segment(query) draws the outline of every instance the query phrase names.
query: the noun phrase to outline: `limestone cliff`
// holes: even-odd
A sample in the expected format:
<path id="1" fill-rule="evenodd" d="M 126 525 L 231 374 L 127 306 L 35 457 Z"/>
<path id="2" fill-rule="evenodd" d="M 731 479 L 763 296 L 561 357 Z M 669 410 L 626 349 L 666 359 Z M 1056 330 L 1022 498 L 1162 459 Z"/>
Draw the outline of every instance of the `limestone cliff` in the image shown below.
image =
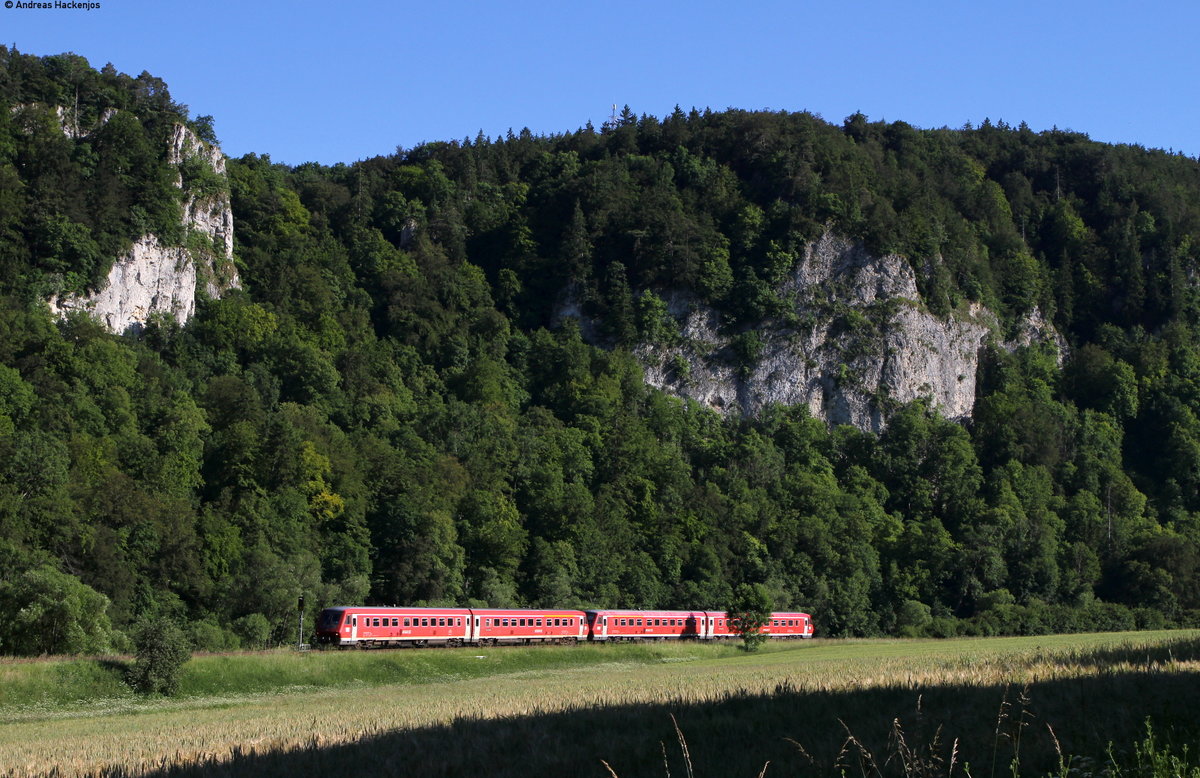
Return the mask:
<path id="1" fill-rule="evenodd" d="M 183 125 L 176 125 L 167 151 L 168 161 L 179 169 L 176 183 L 181 189 L 181 221 L 187 238 L 185 246 L 165 246 L 153 233 L 140 237 L 126 253 L 116 259 L 103 287 L 87 297 L 52 298 L 49 303 L 53 312 L 60 316 L 76 310 L 86 311 L 117 333 L 139 330 L 155 314 L 170 314 L 181 324 L 186 323 L 195 310 L 197 288 L 202 287 L 210 297 L 218 297 L 225 291 L 240 285 L 233 259 L 233 221 L 225 167 L 225 158 L 220 149 L 204 142 Z M 198 162 L 219 178 L 220 184 L 214 189 L 195 191 L 189 188 L 182 171 L 185 165 Z"/>
<path id="2" fill-rule="evenodd" d="M 1003 348 L 1047 340 L 1062 349 L 1061 339 L 1035 309 L 1020 326 L 1019 340 L 1008 344 L 997 339 L 998 317 L 979 304 L 972 304 L 944 319 L 931 314 L 923 304 L 910 262 L 896 254 L 876 258 L 854 243 L 828 234 L 811 244 L 780 289 L 793 313 L 784 320 L 764 322 L 750 333 L 731 334 L 720 327 L 720 312 L 679 291 L 666 293 L 664 301 L 679 325 L 679 336 L 665 343 L 641 344 L 634 350 L 644 367 L 648 384 L 726 413 L 754 415 L 770 404 L 806 405 L 815 417 L 877 431 L 885 426 L 890 409 L 923 397 L 945 416 L 959 420 L 970 416 L 974 403 L 980 351 L 991 339 Z M 559 315 L 578 315 L 578 307 L 567 303 Z M 594 329 L 584 322 L 584 334 Z"/>

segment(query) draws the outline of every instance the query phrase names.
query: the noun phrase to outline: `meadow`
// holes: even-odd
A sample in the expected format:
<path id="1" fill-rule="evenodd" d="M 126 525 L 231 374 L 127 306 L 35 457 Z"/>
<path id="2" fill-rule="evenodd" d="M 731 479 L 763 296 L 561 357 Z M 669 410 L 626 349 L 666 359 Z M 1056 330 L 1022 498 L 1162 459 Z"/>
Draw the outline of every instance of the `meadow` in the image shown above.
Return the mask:
<path id="1" fill-rule="evenodd" d="M 132 695 L 120 684 L 121 660 L 0 661 L 0 776 L 284 775 L 365 771 L 394 775 L 488 775 L 571 774 L 579 776 L 938 775 L 1093 774 L 1116 764 L 1131 773 L 1145 757 L 1148 720 L 1158 750 L 1192 762 L 1200 735 L 1200 632 L 1165 632 L 945 640 L 857 640 L 772 644 L 750 655 L 733 646 L 697 644 L 252 654 L 195 657 L 186 667 L 181 691 L 175 698 L 150 700 Z"/>

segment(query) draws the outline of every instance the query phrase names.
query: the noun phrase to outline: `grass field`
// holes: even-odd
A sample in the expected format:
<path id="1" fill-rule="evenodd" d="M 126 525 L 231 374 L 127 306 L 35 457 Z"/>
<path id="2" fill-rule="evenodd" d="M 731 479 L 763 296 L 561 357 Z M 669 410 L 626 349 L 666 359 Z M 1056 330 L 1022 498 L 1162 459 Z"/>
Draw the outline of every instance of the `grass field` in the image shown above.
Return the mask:
<path id="1" fill-rule="evenodd" d="M 1150 718 L 1159 746 L 1195 755 L 1200 728 L 1200 633 L 1171 632 L 987 639 L 827 641 L 770 645 L 756 655 L 732 647 L 688 644 L 206 656 L 190 661 L 179 697 L 148 701 L 124 691 L 118 661 L 0 662 L 0 775 L 288 775 L 369 771 L 393 775 L 503 775 L 644 776 L 760 776 L 805 774 L 990 775 L 1039 775 L 1055 770 L 1062 754 L 1080 774 L 1105 767 L 1110 742 L 1118 760 L 1129 764 Z"/>

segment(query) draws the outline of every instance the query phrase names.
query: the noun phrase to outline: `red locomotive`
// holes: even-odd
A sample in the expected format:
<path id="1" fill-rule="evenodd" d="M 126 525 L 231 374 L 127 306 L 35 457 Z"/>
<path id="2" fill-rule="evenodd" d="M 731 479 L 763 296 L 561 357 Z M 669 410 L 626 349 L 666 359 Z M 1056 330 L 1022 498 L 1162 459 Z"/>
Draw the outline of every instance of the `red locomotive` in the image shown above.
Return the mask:
<path id="1" fill-rule="evenodd" d="M 495 645 L 500 644 L 572 643 L 584 640 L 599 642 L 642 640 L 714 639 L 738 637 L 735 626 L 724 612 L 680 611 L 592 610 L 587 612 L 557 609 L 495 609 L 403 607 L 341 606 L 324 609 L 317 619 L 317 641 L 322 644 L 342 647 Z M 807 613 L 776 612 L 762 630 L 769 638 L 782 639 L 810 638 L 814 635 L 811 617 Z"/>

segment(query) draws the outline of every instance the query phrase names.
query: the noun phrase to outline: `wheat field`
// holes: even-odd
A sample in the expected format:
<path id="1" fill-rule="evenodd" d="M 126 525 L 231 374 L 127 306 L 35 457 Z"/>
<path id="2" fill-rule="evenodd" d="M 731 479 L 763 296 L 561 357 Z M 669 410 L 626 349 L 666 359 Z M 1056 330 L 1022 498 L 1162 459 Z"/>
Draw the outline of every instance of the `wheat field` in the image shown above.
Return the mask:
<path id="1" fill-rule="evenodd" d="M 0 776 L 263 774 L 372 769 L 388 774 L 433 775 L 485 774 L 512 775 L 569 770 L 581 775 L 757 775 L 767 761 L 774 773 L 864 771 L 894 752 L 897 725 L 940 765 L 989 763 L 1009 775 L 1015 758 L 1039 770 L 1059 755 L 1095 760 L 1108 742 L 1131 743 L 1150 716 L 1164 732 L 1187 739 L 1187 714 L 1200 672 L 1200 634 L 1174 632 L 948 640 L 816 641 L 773 646 L 750 655 L 728 646 L 695 645 L 376 652 L 355 654 L 198 657 L 187 668 L 194 677 L 207 678 L 208 690 L 169 700 L 145 700 L 128 694 L 84 701 L 0 698 Z M 214 687 L 214 677 L 253 673 L 256 662 L 280 683 L 252 693 Z M 0 664 L 0 684 L 13 688 L 51 672 L 53 664 Z M 340 663 L 358 668 L 330 688 L 304 682 L 304 672 L 336 673 Z M 374 661 L 403 676 L 408 680 L 389 683 L 370 673 Z M 564 652 L 565 665 L 555 652 L 590 651 L 585 663 Z"/>

